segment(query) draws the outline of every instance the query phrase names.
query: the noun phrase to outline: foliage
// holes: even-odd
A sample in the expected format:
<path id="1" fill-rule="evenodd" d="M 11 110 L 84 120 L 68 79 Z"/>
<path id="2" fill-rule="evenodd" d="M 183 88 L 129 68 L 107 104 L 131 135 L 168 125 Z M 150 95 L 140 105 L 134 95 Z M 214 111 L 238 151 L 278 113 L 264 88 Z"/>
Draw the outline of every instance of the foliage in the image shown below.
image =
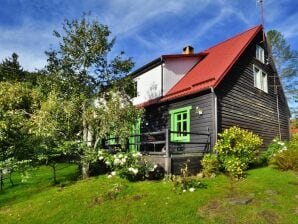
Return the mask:
<path id="1" fill-rule="evenodd" d="M 96 103 L 96 106 L 93 111 L 95 115 L 88 121 L 94 123 L 95 142 L 94 146 L 96 147 L 98 142 L 103 139 L 108 139 L 109 135 L 116 136 L 120 145 L 123 150 L 126 150 L 127 145 L 127 138 L 131 135 L 131 131 L 133 126 L 139 118 L 140 119 L 143 113 L 143 109 L 135 107 L 132 103 L 130 99 L 126 94 L 111 90 L 103 95 L 105 100 L 100 101 L 99 99 Z"/>
<path id="2" fill-rule="evenodd" d="M 21 67 L 21 66 L 18 60 L 18 55 L 15 53 L 14 52 L 10 58 L 8 58 L 4 59 L 0 65 L 0 82 L 13 81 L 13 82 L 18 81 L 23 81 L 25 78 L 25 73 Z"/>
<path id="3" fill-rule="evenodd" d="M 169 180 L 173 183 L 174 191 L 178 191 L 179 193 L 188 191 L 193 192 L 198 189 L 201 188 L 206 188 L 206 184 L 202 182 L 199 178 L 191 176 L 188 165 L 190 161 L 188 160 L 184 163 L 180 171 L 180 175 L 176 176 L 175 175 L 171 175 L 169 178 Z"/>
<path id="4" fill-rule="evenodd" d="M 202 160 L 201 161 L 202 169 L 203 167 L 202 172 L 204 177 L 216 177 L 214 176 L 218 173 L 220 166 L 218 159 L 216 154 L 205 154 Z"/>
<path id="5" fill-rule="evenodd" d="M 249 163 L 251 163 L 255 160 L 262 142 L 261 138 L 255 134 L 249 131 L 242 129 L 238 127 L 231 127 L 231 128 L 224 130 L 224 132 L 219 135 L 219 139 L 216 143 L 214 149 L 218 154 L 218 158 L 221 164 L 224 168 L 231 176 L 236 178 L 240 178 L 244 176 L 244 172 L 247 168 Z"/>
<path id="6" fill-rule="evenodd" d="M 134 107 L 131 102 L 131 87 L 132 80 L 129 78 L 124 78 L 131 69 L 133 65 L 131 58 L 126 58 L 123 52 L 115 56 L 110 53 L 115 43 L 115 38 L 111 38 L 111 32 L 108 27 L 91 18 L 91 14 L 83 14 L 82 19 L 65 20 L 61 32 L 54 31 L 54 36 L 59 39 L 59 50 L 47 50 L 48 64 L 45 71 L 48 75 L 49 82 L 44 85 L 45 89 L 54 90 L 64 102 L 69 100 L 76 99 L 76 111 L 74 118 L 71 123 L 74 127 L 71 127 L 72 134 L 78 134 L 86 146 L 79 149 L 81 159 L 83 179 L 89 175 L 89 168 L 92 162 L 90 155 L 96 154 L 101 142 L 109 135 L 113 134 L 119 138 L 123 147 L 126 139 L 130 134 L 130 130 L 132 126 L 140 116 L 140 110 Z M 74 137 L 70 137 L 66 140 L 75 141 Z"/>
<path id="7" fill-rule="evenodd" d="M 282 150 L 286 148 L 286 144 L 284 142 L 280 141 L 278 137 L 277 137 L 272 140 L 272 141 L 269 145 L 267 149 L 262 155 L 267 164 L 274 158 L 275 154 Z"/>
<path id="8" fill-rule="evenodd" d="M 287 170 L 293 170 L 298 171 L 298 138 L 296 137 L 286 144 L 282 142 L 276 142 L 280 145 L 269 158 L 270 158 L 270 163 L 275 165 L 278 169 L 286 171 Z"/>
<path id="9" fill-rule="evenodd" d="M 137 152 L 130 152 L 126 153 L 120 152 L 115 154 L 111 154 L 103 150 L 99 150 L 98 155 L 98 159 L 106 164 L 112 171 L 108 177 L 110 178 L 118 173 L 120 177 L 130 180 L 128 181 L 138 181 L 148 179 L 162 179 L 164 176 L 164 170 L 159 166 L 155 164 L 150 163 L 143 157 L 141 153 Z"/>
<path id="10" fill-rule="evenodd" d="M 298 100 L 298 66 L 297 68 L 298 62 L 298 52 L 291 49 L 290 45 L 286 41 L 284 35 L 280 32 L 276 30 L 269 30 L 267 33 L 267 38 L 271 46 L 272 50 L 273 59 L 285 90 L 287 97 L 293 107 L 291 109 L 293 114 L 298 114 L 298 110 L 297 107 L 294 107 L 295 103 L 294 104 L 295 100 Z"/>

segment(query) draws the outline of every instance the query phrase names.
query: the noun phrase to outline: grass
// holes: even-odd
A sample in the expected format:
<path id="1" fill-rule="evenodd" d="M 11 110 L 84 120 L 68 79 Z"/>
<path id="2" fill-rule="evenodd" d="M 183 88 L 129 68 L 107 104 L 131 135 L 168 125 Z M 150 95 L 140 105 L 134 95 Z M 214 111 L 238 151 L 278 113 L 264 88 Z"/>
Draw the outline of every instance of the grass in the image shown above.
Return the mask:
<path id="1" fill-rule="evenodd" d="M 116 223 L 185 223 L 189 224 L 194 223 L 297 223 L 298 216 L 296 212 L 298 198 L 298 175 L 292 172 L 281 172 L 270 167 L 256 169 L 249 171 L 248 178 L 232 183 L 224 174 L 212 179 L 203 180 L 207 183 L 207 189 L 200 189 L 192 193 L 188 192 L 180 194 L 173 192 L 171 183 L 162 181 L 150 181 L 132 183 L 116 177 L 109 179 L 104 175 L 76 182 L 71 180 L 75 176 L 77 168 L 72 166 L 61 164 L 58 170 L 58 177 L 62 184 L 52 187 L 50 169 L 44 166 L 32 171 L 32 176 L 27 183 L 21 183 L 19 177 L 15 176 L 16 186 L 12 187 L 6 182 L 4 191 L 0 193 L 0 223 Z M 244 197 L 253 197 L 252 201 L 245 205 L 232 205 L 228 203 L 231 198 L 242 198 Z"/>

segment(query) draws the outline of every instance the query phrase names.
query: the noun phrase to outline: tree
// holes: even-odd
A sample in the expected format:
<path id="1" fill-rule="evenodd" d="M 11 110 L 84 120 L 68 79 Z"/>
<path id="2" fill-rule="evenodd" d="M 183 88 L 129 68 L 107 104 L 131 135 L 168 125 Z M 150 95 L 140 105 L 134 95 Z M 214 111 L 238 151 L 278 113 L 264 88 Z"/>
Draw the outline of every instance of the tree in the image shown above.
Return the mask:
<path id="1" fill-rule="evenodd" d="M 74 134 L 78 131 L 77 125 L 76 127 L 78 115 L 77 117 L 76 105 L 75 102 L 70 100 L 66 100 L 62 98 L 55 92 L 50 92 L 46 99 L 42 100 L 40 104 L 40 108 L 34 113 L 30 120 L 31 124 L 31 132 L 35 134 L 38 143 L 35 150 L 35 154 L 38 160 L 48 166 L 52 168 L 53 174 L 53 180 L 54 184 L 58 183 L 56 176 L 56 168 L 58 162 L 65 162 L 68 152 L 66 147 L 64 143 L 70 140 L 74 140 L 78 137 Z"/>
<path id="2" fill-rule="evenodd" d="M 297 110 L 297 106 L 294 105 L 297 103 L 298 97 L 298 52 L 291 49 L 290 45 L 286 41 L 282 33 L 276 30 L 269 30 L 267 33 L 267 38 L 271 46 L 272 55 L 278 72 L 285 90 L 285 92 L 290 104 L 292 114 L 298 116 Z"/>
<path id="3" fill-rule="evenodd" d="M 20 81 L 24 79 L 24 74 L 25 74 L 22 68 L 19 63 L 18 59 L 18 55 L 15 53 L 14 52 L 10 58 L 8 58 L 4 59 L 0 65 L 0 81 Z"/>
<path id="4" fill-rule="evenodd" d="M 62 29 L 62 34 L 54 30 L 54 34 L 59 40 L 59 49 L 46 52 L 48 59 L 48 63 L 46 70 L 50 82 L 48 88 L 57 92 L 63 100 L 77 99 L 77 114 L 80 117 L 79 122 L 81 136 L 85 146 L 81 148 L 82 173 L 83 177 L 88 177 L 90 161 L 90 155 L 95 155 L 98 142 L 112 130 L 108 130 L 103 124 L 103 113 L 108 113 L 111 111 L 97 108 L 95 102 L 102 102 L 106 101 L 102 93 L 108 92 L 113 89 L 119 94 L 128 102 L 130 101 L 128 90 L 132 80 L 128 78 L 123 79 L 131 69 L 133 65 L 131 58 L 124 58 L 124 51 L 115 57 L 111 56 L 111 51 L 115 42 L 115 38 L 110 37 L 111 33 L 107 26 L 101 24 L 96 20 L 90 20 L 90 14 L 84 14 L 80 20 L 65 20 Z M 137 119 L 139 113 L 131 113 L 129 121 Z M 138 111 L 138 109 L 133 107 L 128 103 L 124 109 Z M 117 119 L 118 113 L 112 113 L 116 116 L 108 121 Z M 74 132 L 73 134 L 68 140 L 74 140 Z M 114 111 L 120 111 L 120 104 L 117 104 L 119 109 Z M 121 127 L 117 122 L 113 122 L 116 124 Z"/>
<path id="5" fill-rule="evenodd" d="M 34 154 L 33 147 L 35 143 L 30 132 L 29 121 L 33 113 L 38 106 L 38 93 L 35 89 L 31 89 L 19 82 L 9 83 L 11 82 L 0 82 L 0 162 L 0 168 L 1 184 L 4 171 L 6 170 L 10 174 L 16 170 L 22 171 L 23 176 L 25 173 L 25 169 L 28 163 L 33 160 Z"/>

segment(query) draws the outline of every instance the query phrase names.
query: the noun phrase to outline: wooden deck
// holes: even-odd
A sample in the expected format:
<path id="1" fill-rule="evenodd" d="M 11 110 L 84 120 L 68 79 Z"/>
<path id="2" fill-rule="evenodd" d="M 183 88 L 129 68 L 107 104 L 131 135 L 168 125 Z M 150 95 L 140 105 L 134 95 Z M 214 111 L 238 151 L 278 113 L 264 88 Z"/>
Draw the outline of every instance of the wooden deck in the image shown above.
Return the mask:
<path id="1" fill-rule="evenodd" d="M 188 161 L 190 170 L 194 173 L 198 171 L 200 167 L 200 162 L 199 162 L 204 154 L 211 152 L 211 139 L 212 133 L 204 133 L 184 132 L 170 131 L 169 129 L 165 129 L 165 130 L 153 132 L 142 133 L 138 135 L 129 136 L 130 138 L 134 138 L 138 140 L 133 143 L 128 143 L 127 148 L 133 146 L 137 148 L 147 159 L 153 163 L 158 164 L 164 168 L 166 173 L 178 174 L 182 166 Z M 186 134 L 190 135 L 192 140 L 192 136 L 200 137 L 200 141 L 180 142 L 182 141 L 171 141 L 171 134 Z M 186 147 L 190 145 L 193 147 Z M 110 147 L 114 147 L 111 144 Z"/>

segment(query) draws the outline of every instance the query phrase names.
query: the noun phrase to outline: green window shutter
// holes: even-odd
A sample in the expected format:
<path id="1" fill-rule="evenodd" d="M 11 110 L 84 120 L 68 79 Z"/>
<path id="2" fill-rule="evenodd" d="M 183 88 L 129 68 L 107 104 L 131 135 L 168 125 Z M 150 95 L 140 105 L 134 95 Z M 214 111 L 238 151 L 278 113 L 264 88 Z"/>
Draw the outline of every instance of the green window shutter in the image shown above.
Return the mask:
<path id="1" fill-rule="evenodd" d="M 171 117 L 171 131 L 191 132 L 190 131 L 190 112 L 192 108 L 192 106 L 188 106 L 186 107 L 170 110 L 169 113 Z M 190 142 L 190 136 L 189 134 L 177 133 L 171 133 L 171 141 L 176 142 Z"/>
<path id="2" fill-rule="evenodd" d="M 139 145 L 134 143 L 139 143 L 140 141 L 140 136 L 132 136 L 130 137 L 129 138 L 129 151 L 139 151 Z M 131 131 L 131 135 L 140 135 L 140 131 L 141 119 L 138 119 L 136 123 L 132 126 Z"/>
<path id="3" fill-rule="evenodd" d="M 114 135 L 109 135 L 108 144 L 111 145 L 115 145 L 116 144 L 116 140 Z"/>

